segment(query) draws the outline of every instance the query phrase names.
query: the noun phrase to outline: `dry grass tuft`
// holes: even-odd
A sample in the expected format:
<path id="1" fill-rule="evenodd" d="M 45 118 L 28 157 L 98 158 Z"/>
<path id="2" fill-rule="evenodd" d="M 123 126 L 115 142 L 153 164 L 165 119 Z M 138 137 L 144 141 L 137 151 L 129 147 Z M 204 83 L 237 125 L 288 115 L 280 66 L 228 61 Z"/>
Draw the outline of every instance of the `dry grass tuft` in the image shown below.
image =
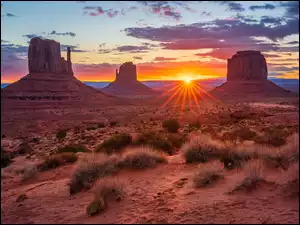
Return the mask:
<path id="1" fill-rule="evenodd" d="M 147 147 L 140 147 L 142 148 L 138 148 L 130 150 L 124 153 L 118 164 L 119 168 L 141 169 L 142 169 L 155 167 L 158 164 L 163 163 L 167 163 L 167 161 L 164 155 L 159 152 L 154 150 L 154 149 Z"/>
<path id="2" fill-rule="evenodd" d="M 38 167 L 35 165 L 28 165 L 24 167 L 23 174 L 21 180 L 24 181 L 28 180 L 36 176 L 38 172 Z"/>
<path id="3" fill-rule="evenodd" d="M 42 163 L 38 165 L 38 170 L 40 171 L 44 171 L 49 169 L 53 169 L 63 165 L 76 162 L 78 158 L 76 154 L 75 153 L 67 152 L 62 152 L 64 153 L 60 153 L 52 155 L 46 158 Z"/>
<path id="4" fill-rule="evenodd" d="M 81 152 L 88 152 L 88 149 L 84 146 L 80 144 L 73 144 L 71 145 L 67 145 L 63 147 L 59 148 L 58 147 L 57 153 L 70 152 L 74 153 Z"/>
<path id="5" fill-rule="evenodd" d="M 2 145 L 1 148 L 1 168 L 7 167 L 12 161 L 10 156 L 4 149 Z"/>
<path id="6" fill-rule="evenodd" d="M 198 173 L 197 171 L 193 178 L 194 187 L 199 188 L 203 187 L 210 186 L 214 185 L 219 179 L 224 178 L 221 174 L 222 169 L 215 163 L 211 163 L 211 164 L 204 167 L 200 167 Z"/>
<path id="7" fill-rule="evenodd" d="M 104 141 L 101 145 L 99 145 L 95 151 L 98 152 L 103 152 L 107 154 L 110 154 L 115 153 L 120 151 L 125 147 L 131 143 L 132 139 L 131 135 L 123 133 L 121 133 L 113 136 Z"/>
<path id="8" fill-rule="evenodd" d="M 217 158 L 222 152 L 224 152 L 225 147 L 223 143 L 219 142 L 220 141 L 212 140 L 209 136 L 203 135 L 199 136 L 197 136 L 192 138 L 189 142 L 185 143 L 182 147 L 181 150 L 185 159 L 186 163 L 201 162 L 206 162 L 210 160 L 211 159 Z"/>
<path id="9" fill-rule="evenodd" d="M 87 214 L 90 216 L 92 216 L 104 211 L 105 210 L 107 206 L 107 202 L 113 198 L 117 201 L 119 201 L 123 199 L 124 195 L 124 183 L 120 183 L 120 181 L 113 179 L 102 179 L 97 185 L 95 191 L 94 199 L 88 206 L 86 210 Z"/>
<path id="10" fill-rule="evenodd" d="M 150 132 L 145 132 L 138 135 L 136 139 L 133 141 L 133 145 L 140 146 L 147 146 L 152 147 L 156 149 L 161 150 L 170 155 L 172 155 L 174 152 L 171 142 L 155 132 L 149 131 Z"/>
<path id="11" fill-rule="evenodd" d="M 180 126 L 179 122 L 175 119 L 171 119 L 167 120 L 164 120 L 162 124 L 163 128 L 167 130 L 168 132 L 172 133 L 176 133 L 180 127 Z"/>
<path id="12" fill-rule="evenodd" d="M 77 166 L 71 178 L 69 185 L 70 190 L 70 194 L 73 194 L 78 192 L 85 188 L 89 188 L 93 182 L 100 178 L 111 175 L 118 171 L 118 169 L 117 165 L 118 159 L 114 156 L 109 156 L 102 154 L 96 154 L 98 155 L 93 155 L 93 158 L 88 158 L 81 160 L 81 161 Z"/>
<path id="13" fill-rule="evenodd" d="M 263 177 L 263 164 L 261 160 L 257 160 L 257 161 L 250 163 L 247 164 L 244 168 L 244 178 L 241 182 L 237 183 L 231 192 L 232 193 L 237 191 L 241 191 L 243 190 L 247 191 L 251 191 L 257 188 L 261 182 L 266 182 Z"/>

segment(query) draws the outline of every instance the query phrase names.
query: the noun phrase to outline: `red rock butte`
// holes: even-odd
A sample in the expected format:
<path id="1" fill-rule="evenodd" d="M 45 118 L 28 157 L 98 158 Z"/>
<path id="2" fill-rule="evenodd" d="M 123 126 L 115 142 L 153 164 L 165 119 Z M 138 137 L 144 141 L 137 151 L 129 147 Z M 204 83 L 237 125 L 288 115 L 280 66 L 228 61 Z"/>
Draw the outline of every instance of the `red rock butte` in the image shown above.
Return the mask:
<path id="1" fill-rule="evenodd" d="M 84 84 L 75 77 L 73 72 L 71 58 L 71 48 L 67 47 L 67 61 L 61 55 L 61 48 L 60 43 L 53 40 L 42 39 L 37 37 L 31 39 L 28 51 L 28 64 L 29 74 L 14 83 L 11 84 L 1 90 L 1 98 L 4 99 L 31 100 L 84 100 L 96 100 L 100 103 L 109 104 L 114 104 L 117 98 L 112 97 L 105 94 L 99 90 Z"/>
<path id="2" fill-rule="evenodd" d="M 102 89 L 104 92 L 110 94 L 118 96 L 125 96 L 140 95 L 138 96 L 145 95 L 151 95 L 155 93 L 152 89 L 138 81 L 137 78 L 137 74 L 136 65 L 135 65 L 131 62 L 125 62 L 120 66 L 119 70 L 120 71 L 116 70 L 116 79 L 106 87 Z"/>
<path id="3" fill-rule="evenodd" d="M 278 86 L 274 83 L 268 79 L 268 73 L 267 64 L 264 56 L 258 51 L 246 50 L 248 51 L 239 51 L 228 60 L 227 67 L 227 81 L 221 85 L 212 90 L 210 93 L 218 98 L 229 98 L 233 99 L 261 97 L 288 97 L 296 95 L 296 94 L 290 91 L 284 89 Z"/>

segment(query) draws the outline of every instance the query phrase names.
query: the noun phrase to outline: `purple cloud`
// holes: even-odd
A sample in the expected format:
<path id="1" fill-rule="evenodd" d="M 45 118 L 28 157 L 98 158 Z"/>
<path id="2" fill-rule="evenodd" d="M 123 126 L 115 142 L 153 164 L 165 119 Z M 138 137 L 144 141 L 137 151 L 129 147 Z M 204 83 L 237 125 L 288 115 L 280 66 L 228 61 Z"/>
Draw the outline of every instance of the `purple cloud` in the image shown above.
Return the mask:
<path id="1" fill-rule="evenodd" d="M 57 32 L 54 30 L 50 33 L 48 34 L 52 35 L 56 35 L 67 36 L 75 37 L 77 35 L 75 33 L 71 32 L 67 32 L 61 33 Z"/>
<path id="2" fill-rule="evenodd" d="M 265 4 L 263 5 L 254 5 L 249 7 L 249 9 L 253 11 L 262 9 L 267 10 L 272 10 L 276 8 L 274 5 L 270 4 Z"/>
<path id="3" fill-rule="evenodd" d="M 178 58 L 174 58 L 160 57 L 156 57 L 155 56 L 154 61 L 168 61 L 175 60 Z"/>

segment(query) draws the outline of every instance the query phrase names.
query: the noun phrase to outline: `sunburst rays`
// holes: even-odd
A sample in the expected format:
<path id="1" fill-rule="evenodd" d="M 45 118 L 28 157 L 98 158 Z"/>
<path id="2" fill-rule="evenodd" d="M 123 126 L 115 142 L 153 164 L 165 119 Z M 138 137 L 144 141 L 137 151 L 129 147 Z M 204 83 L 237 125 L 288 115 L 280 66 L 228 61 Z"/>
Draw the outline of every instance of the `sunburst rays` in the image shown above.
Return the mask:
<path id="1" fill-rule="evenodd" d="M 187 79 L 186 79 L 178 84 L 176 84 L 168 90 L 167 90 L 161 95 L 164 96 L 169 96 L 167 100 L 161 105 L 161 108 L 165 108 L 169 105 L 176 107 L 178 106 L 180 108 L 179 113 L 179 117 L 181 118 L 186 108 L 190 111 L 200 110 L 200 102 L 219 102 L 220 104 L 220 101 L 203 89 L 197 82 Z"/>

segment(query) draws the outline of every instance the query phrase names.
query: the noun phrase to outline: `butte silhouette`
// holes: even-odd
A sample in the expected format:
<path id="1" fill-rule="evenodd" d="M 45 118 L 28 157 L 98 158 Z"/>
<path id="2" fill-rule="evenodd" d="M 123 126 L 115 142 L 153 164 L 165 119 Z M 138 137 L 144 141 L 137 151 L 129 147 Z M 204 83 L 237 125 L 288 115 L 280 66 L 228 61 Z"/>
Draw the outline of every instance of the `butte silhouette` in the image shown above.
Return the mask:
<path id="1" fill-rule="evenodd" d="M 155 93 L 152 89 L 138 81 L 137 76 L 136 65 L 135 65 L 131 62 L 126 62 L 120 66 L 119 70 L 120 71 L 116 70 L 116 79 L 106 87 L 102 89 L 103 92 L 117 96 L 130 96 L 134 95 L 139 96 L 144 96 L 151 95 Z"/>
<path id="2" fill-rule="evenodd" d="M 43 39 L 36 37 L 31 39 L 28 51 L 28 62 L 29 74 L 14 83 L 11 84 L 1 90 L 1 98 L 4 99 L 31 100 L 69 100 L 73 101 L 84 100 L 97 100 L 98 103 L 103 104 L 113 104 L 121 100 L 114 97 L 109 96 L 94 88 L 86 85 L 77 79 L 75 78 L 72 67 L 71 56 L 71 49 L 67 47 L 67 61 L 61 56 L 60 43 L 53 40 Z"/>
<path id="3" fill-rule="evenodd" d="M 236 99 L 243 98 L 268 97 L 291 97 L 296 95 L 296 94 L 288 90 L 283 89 L 268 79 L 268 72 L 266 60 L 260 51 L 246 50 L 248 51 L 239 51 L 228 60 L 227 67 L 227 81 L 221 85 L 212 90 L 210 93 L 215 96 L 221 99 L 224 98 Z"/>

